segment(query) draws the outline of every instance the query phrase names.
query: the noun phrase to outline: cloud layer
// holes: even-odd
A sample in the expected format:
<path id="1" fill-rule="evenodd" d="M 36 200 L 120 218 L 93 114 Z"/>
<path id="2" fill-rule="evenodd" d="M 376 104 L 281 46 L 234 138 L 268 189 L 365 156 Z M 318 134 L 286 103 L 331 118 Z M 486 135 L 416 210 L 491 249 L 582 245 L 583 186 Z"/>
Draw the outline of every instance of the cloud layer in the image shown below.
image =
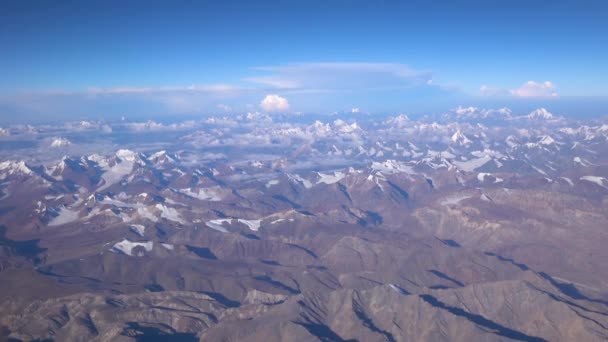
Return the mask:
<path id="1" fill-rule="evenodd" d="M 549 81 L 541 82 L 531 80 L 526 82 L 516 89 L 506 89 L 492 86 L 484 85 L 481 86 L 479 91 L 482 96 L 512 96 L 522 98 L 544 98 L 557 97 L 558 95 L 555 84 Z"/>
<path id="2" fill-rule="evenodd" d="M 300 63 L 281 66 L 270 66 L 253 68 L 256 71 L 270 74 L 266 75 L 245 78 L 246 81 L 276 89 L 289 90 L 319 91 L 340 90 L 349 89 L 353 90 L 364 89 L 388 89 L 405 88 L 420 85 L 428 85 L 432 77 L 431 72 L 413 69 L 404 64 L 392 63 Z"/>
<path id="3" fill-rule="evenodd" d="M 555 97 L 559 95 L 555 92 L 556 86 L 552 82 L 546 81 L 542 83 L 538 83 L 534 81 L 528 81 L 518 88 L 510 91 L 512 95 L 520 97 Z"/>

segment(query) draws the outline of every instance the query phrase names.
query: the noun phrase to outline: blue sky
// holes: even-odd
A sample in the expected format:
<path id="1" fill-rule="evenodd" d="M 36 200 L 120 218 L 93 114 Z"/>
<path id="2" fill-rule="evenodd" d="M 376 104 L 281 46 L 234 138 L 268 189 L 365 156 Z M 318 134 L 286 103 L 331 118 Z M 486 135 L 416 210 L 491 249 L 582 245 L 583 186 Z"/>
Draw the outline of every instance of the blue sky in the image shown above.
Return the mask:
<path id="1" fill-rule="evenodd" d="M 0 115 L 4 119 L 17 117 L 47 120 L 75 117 L 109 118 L 118 116 L 167 115 L 190 115 L 258 110 L 325 113 L 358 109 L 367 112 L 401 112 L 420 113 L 447 110 L 458 105 L 508 106 L 525 109 L 540 105 L 569 114 L 608 114 L 608 85 L 608 4 L 604 1 L 494 1 L 303 1 L 277 1 L 3 1 L 0 6 Z M 272 94 L 287 102 L 286 106 L 261 106 L 262 99 Z"/>

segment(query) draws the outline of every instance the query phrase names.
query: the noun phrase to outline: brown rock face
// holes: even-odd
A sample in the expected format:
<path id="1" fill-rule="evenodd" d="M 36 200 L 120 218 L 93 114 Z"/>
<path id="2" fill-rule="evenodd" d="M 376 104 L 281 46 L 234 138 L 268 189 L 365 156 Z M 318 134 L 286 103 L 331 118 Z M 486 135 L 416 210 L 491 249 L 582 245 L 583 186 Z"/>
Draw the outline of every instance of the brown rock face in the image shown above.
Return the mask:
<path id="1" fill-rule="evenodd" d="M 246 123 L 222 128 L 197 126 L 188 132 L 173 132 L 166 152 L 120 150 L 114 154 L 65 157 L 49 166 L 15 161 L 0 162 L 0 340 L 116 341 L 608 341 L 608 131 L 603 126 L 561 127 L 558 121 L 528 129 L 514 119 L 497 128 L 462 122 L 413 122 L 401 120 L 356 124 L 337 121 L 333 124 Z"/>

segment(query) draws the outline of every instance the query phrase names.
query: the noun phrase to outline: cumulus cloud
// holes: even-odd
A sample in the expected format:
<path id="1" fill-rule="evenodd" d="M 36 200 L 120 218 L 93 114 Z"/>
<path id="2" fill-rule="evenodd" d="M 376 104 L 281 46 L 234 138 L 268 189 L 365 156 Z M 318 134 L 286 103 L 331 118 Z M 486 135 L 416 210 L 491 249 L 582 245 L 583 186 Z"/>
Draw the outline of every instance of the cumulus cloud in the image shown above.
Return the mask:
<path id="1" fill-rule="evenodd" d="M 528 81 L 518 88 L 510 91 L 511 94 L 518 97 L 555 97 L 559 95 L 555 92 L 556 86 L 552 82 L 546 81 L 542 83 L 538 83 L 534 81 Z"/>
<path id="2" fill-rule="evenodd" d="M 289 104 L 287 99 L 276 94 L 267 95 L 261 102 L 260 105 L 262 109 L 268 112 L 283 112 L 289 110 Z"/>
<path id="3" fill-rule="evenodd" d="M 351 113 L 360 113 L 360 108 L 356 107 L 354 107 L 351 109 Z"/>

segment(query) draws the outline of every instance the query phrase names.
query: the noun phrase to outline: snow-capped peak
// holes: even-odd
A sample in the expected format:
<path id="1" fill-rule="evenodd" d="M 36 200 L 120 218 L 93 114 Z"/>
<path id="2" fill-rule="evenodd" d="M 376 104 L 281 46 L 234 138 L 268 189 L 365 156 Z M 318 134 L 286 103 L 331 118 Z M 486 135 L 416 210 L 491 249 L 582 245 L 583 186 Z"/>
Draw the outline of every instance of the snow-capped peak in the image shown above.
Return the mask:
<path id="1" fill-rule="evenodd" d="M 23 174 L 29 175 L 33 173 L 31 169 L 26 165 L 24 161 L 5 161 L 0 163 L 0 170 L 4 175 Z"/>
<path id="2" fill-rule="evenodd" d="M 66 138 L 60 137 L 56 137 L 55 139 L 54 137 L 50 145 L 52 147 L 58 148 L 61 147 L 65 147 L 71 145 L 71 142 Z"/>
<path id="3" fill-rule="evenodd" d="M 414 173 L 413 169 L 409 166 L 404 163 L 394 160 L 390 159 L 383 162 L 373 162 L 370 168 L 374 171 L 378 171 L 390 174 L 403 172 L 408 173 Z"/>
<path id="4" fill-rule="evenodd" d="M 352 133 L 357 131 L 361 129 L 360 128 L 356 122 L 353 123 L 349 125 L 349 124 L 344 121 L 340 119 L 336 119 L 333 124 L 336 129 L 341 133 Z"/>
<path id="5" fill-rule="evenodd" d="M 546 135 L 542 137 L 538 143 L 544 145 L 551 145 L 555 143 L 555 140 L 551 137 L 547 135 Z"/>
<path id="6" fill-rule="evenodd" d="M 125 149 L 121 149 L 117 151 L 115 155 L 122 160 L 128 161 L 132 162 L 139 158 L 138 157 L 138 153 L 131 150 Z"/>
<path id="7" fill-rule="evenodd" d="M 151 155 L 148 159 L 156 163 L 158 163 L 162 164 L 168 162 L 172 162 L 176 161 L 164 150 L 155 153 Z"/>
<path id="8" fill-rule="evenodd" d="M 453 134 L 451 138 L 452 142 L 453 142 L 460 145 L 468 145 L 472 143 L 471 140 L 466 137 L 460 130 L 461 129 L 457 129 L 457 131 Z"/>
<path id="9" fill-rule="evenodd" d="M 385 125 L 398 128 L 404 127 L 410 123 L 410 120 L 408 116 L 404 114 L 401 114 L 395 117 L 392 117 L 388 119 L 384 122 Z"/>
<path id="10" fill-rule="evenodd" d="M 537 119 L 550 120 L 555 119 L 555 116 L 544 108 L 540 108 L 533 111 L 527 115 L 527 118 L 532 119 Z"/>

